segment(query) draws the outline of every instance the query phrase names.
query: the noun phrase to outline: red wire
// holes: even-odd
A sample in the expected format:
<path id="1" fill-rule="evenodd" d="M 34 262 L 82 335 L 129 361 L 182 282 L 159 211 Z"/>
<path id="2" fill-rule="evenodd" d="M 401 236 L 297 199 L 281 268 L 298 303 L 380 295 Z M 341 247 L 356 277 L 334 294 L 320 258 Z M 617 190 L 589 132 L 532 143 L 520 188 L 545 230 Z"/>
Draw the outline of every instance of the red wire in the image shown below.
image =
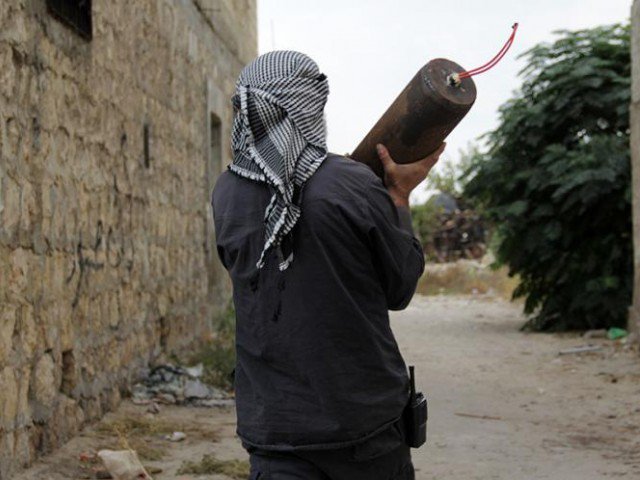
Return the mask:
<path id="1" fill-rule="evenodd" d="M 474 69 L 468 71 L 464 71 L 459 74 L 459 79 L 467 78 L 478 74 L 483 73 L 494 67 L 506 54 L 510 48 L 514 41 L 516 32 L 518 27 L 518 23 L 514 23 L 512 27 L 512 32 L 509 38 L 498 53 L 493 57 L 490 61 L 483 65 Z"/>
<path id="2" fill-rule="evenodd" d="M 505 50 L 501 53 L 499 57 L 496 57 L 496 60 L 491 63 L 468 72 L 463 72 L 463 74 L 460 74 L 460 78 L 466 78 L 480 74 L 485 72 L 489 70 L 499 63 L 506 54 L 513 42 L 510 42 Z"/>
<path id="3" fill-rule="evenodd" d="M 507 42 L 503 47 L 501 51 L 489 62 L 480 67 L 478 67 L 472 70 L 464 72 L 460 74 L 461 78 L 465 78 L 482 73 L 488 70 L 494 66 L 502 59 L 509 49 L 513 42 Z"/>
<path id="4" fill-rule="evenodd" d="M 501 59 L 502 56 L 510 46 L 511 42 L 508 40 L 503 46 L 499 52 L 490 61 L 485 64 L 481 66 L 468 71 L 461 72 L 460 75 L 463 78 L 470 75 L 474 74 L 479 71 L 489 67 L 494 64 Z"/>

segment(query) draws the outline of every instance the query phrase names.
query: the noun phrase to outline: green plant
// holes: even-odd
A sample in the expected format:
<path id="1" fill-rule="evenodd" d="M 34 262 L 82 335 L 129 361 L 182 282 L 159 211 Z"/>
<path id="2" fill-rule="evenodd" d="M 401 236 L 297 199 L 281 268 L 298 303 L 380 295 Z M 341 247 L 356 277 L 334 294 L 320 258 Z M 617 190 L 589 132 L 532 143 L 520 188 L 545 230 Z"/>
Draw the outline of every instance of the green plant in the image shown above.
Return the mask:
<path id="1" fill-rule="evenodd" d="M 417 286 L 416 292 L 423 295 L 463 295 L 478 294 L 483 295 L 487 294 L 502 298 L 508 298 L 512 295 L 518 279 L 508 276 L 507 267 L 495 268 L 489 268 L 476 261 L 464 260 L 453 262 L 427 265 L 424 274 L 420 279 Z"/>
<path id="2" fill-rule="evenodd" d="M 459 149 L 458 156 L 456 162 L 449 157 L 440 160 L 430 172 L 425 182 L 426 190 L 437 190 L 438 192 L 448 194 L 457 199 L 461 197 L 464 190 L 466 178 L 464 173 L 471 165 L 479 151 L 476 145 L 469 143 L 466 149 Z"/>
<path id="3" fill-rule="evenodd" d="M 214 455 L 206 454 L 199 462 L 185 461 L 177 472 L 178 475 L 186 474 L 201 475 L 222 474 L 234 479 L 240 480 L 245 479 L 249 476 L 250 470 L 249 462 L 245 460 L 222 460 L 215 457 Z"/>
<path id="4" fill-rule="evenodd" d="M 215 324 L 215 328 L 212 339 L 205 344 L 202 348 L 189 358 L 189 363 L 194 364 L 203 363 L 203 380 L 207 383 L 228 390 L 233 389 L 233 382 L 231 377 L 231 373 L 235 367 L 236 361 L 235 338 L 235 312 L 233 305 L 229 305 L 216 319 Z"/>
<path id="5" fill-rule="evenodd" d="M 423 245 L 433 242 L 433 235 L 437 232 L 441 225 L 441 218 L 442 208 L 437 205 L 431 199 L 426 202 L 418 205 L 411 206 L 412 220 L 413 228 L 416 235 Z"/>
<path id="6" fill-rule="evenodd" d="M 497 231 L 495 254 L 499 263 L 507 264 L 512 275 L 517 274 L 520 280 L 513 297 L 525 297 L 525 311 L 532 316 L 527 326 L 539 330 L 598 328 L 625 325 L 632 284 L 632 266 L 628 105 L 630 98 L 630 29 L 628 25 L 613 25 L 573 32 L 562 31 L 554 44 L 541 44 L 526 52 L 527 66 L 521 73 L 525 79 L 520 91 L 501 108 L 499 127 L 487 135 L 488 151 L 475 155 L 466 173 L 465 195 L 481 202 Z"/>

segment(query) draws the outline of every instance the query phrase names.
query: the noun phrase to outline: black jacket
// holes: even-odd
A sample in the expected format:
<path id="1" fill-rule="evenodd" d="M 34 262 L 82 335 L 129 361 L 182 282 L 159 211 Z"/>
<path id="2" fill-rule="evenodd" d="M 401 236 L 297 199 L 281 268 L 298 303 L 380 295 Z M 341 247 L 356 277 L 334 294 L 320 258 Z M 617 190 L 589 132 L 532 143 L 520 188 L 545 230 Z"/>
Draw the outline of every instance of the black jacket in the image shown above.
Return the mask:
<path id="1" fill-rule="evenodd" d="M 222 174 L 214 189 L 213 206 L 218 253 L 232 280 L 237 320 L 237 361 L 235 381 L 239 436 L 248 445 L 277 450 L 335 448 L 358 443 L 383 431 L 399 418 L 408 398 L 408 380 L 407 371 L 389 324 L 388 310 L 401 310 L 409 303 L 424 267 L 422 248 L 412 233 L 409 211 L 395 207 L 385 187 L 367 166 L 340 156 L 330 155 L 307 183 L 302 194 L 302 215 L 292 234 L 294 260 L 285 272 L 278 271 L 276 256 L 272 251 L 260 272 L 255 267 L 264 242 L 264 212 L 270 198 L 269 188 L 227 172 Z"/>

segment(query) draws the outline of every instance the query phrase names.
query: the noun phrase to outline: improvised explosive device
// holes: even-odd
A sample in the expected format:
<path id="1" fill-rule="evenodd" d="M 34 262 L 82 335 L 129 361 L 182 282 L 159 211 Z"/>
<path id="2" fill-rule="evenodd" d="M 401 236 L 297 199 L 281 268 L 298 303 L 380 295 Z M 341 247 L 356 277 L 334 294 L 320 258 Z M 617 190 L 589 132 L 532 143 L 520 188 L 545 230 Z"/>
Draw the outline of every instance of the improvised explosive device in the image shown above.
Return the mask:
<path id="1" fill-rule="evenodd" d="M 412 163 L 425 157 L 436 150 L 470 110 L 476 99 L 476 87 L 471 77 L 485 72 L 497 64 L 508 51 L 514 40 L 518 24 L 515 23 L 510 37 L 497 55 L 483 66 L 467 71 L 455 62 L 442 58 L 432 60 L 422 67 L 351 154 L 351 158 L 370 166 L 379 177 L 384 178 L 384 172 L 376 150 L 376 146 L 379 142 L 385 145 L 394 159 L 400 163 Z"/>

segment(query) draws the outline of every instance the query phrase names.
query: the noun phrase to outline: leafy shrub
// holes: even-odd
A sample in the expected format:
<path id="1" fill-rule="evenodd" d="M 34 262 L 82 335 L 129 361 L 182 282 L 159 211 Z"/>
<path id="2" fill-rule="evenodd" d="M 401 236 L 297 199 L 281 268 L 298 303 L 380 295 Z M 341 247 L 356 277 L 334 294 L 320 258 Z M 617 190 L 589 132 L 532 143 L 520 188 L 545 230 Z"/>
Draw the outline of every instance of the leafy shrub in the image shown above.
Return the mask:
<path id="1" fill-rule="evenodd" d="M 412 221 L 414 232 L 423 245 L 433 243 L 434 236 L 441 226 L 441 222 L 442 208 L 433 201 L 429 200 L 424 203 L 411 206 Z"/>
<path id="2" fill-rule="evenodd" d="M 521 74 L 525 79 L 520 91 L 500 109 L 499 127 L 487 135 L 487 153 L 476 153 L 466 174 L 465 194 L 481 202 L 496 229 L 497 262 L 509 265 L 510 273 L 521 278 L 513 297 L 526 297 L 525 312 L 533 315 L 527 326 L 540 330 L 599 328 L 625 325 L 632 288 L 631 201 L 628 106 L 630 99 L 630 28 L 623 24 L 573 32 L 563 31 L 556 43 L 539 45 L 524 54 L 528 64 Z"/>

